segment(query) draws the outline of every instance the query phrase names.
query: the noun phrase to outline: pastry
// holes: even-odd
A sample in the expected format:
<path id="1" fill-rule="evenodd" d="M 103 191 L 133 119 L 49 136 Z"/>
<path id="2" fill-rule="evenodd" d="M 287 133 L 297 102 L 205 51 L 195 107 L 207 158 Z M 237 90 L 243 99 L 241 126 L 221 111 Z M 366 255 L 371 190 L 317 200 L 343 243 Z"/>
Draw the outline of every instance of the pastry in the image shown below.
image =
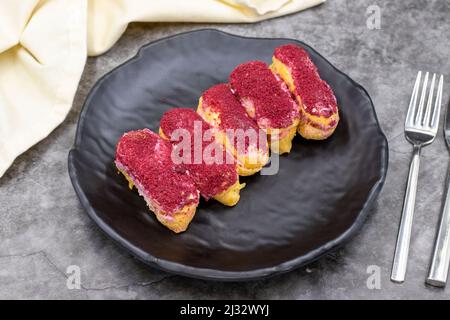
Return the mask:
<path id="1" fill-rule="evenodd" d="M 300 123 L 298 127 L 298 133 L 303 137 L 307 139 L 321 140 L 329 137 L 334 131 L 339 121 L 339 116 L 336 98 L 331 88 L 325 81 L 321 79 L 316 67 L 305 50 L 297 45 L 290 44 L 276 48 L 272 60 L 271 69 L 283 79 L 296 99 L 300 107 Z"/>
<path id="2" fill-rule="evenodd" d="M 150 210 L 155 214 L 157 219 L 165 226 L 176 233 L 185 231 L 195 214 L 199 199 L 199 192 L 189 174 L 173 163 L 171 158 L 172 150 L 172 145 L 148 129 L 126 132 L 120 139 L 117 145 L 116 152 L 115 164 L 120 173 L 128 180 L 130 189 L 135 186 L 139 193 L 145 200 Z"/>
<path id="3" fill-rule="evenodd" d="M 294 138 L 299 121 L 299 109 L 297 103 L 291 97 L 289 90 L 284 82 L 280 79 L 268 68 L 267 64 L 261 61 L 251 61 L 242 64 L 235 68 L 230 76 L 230 84 L 234 94 L 237 96 L 251 118 L 255 119 L 257 125 L 269 135 L 269 139 L 271 150 L 280 154 L 290 152 L 292 145 L 292 139 Z"/>

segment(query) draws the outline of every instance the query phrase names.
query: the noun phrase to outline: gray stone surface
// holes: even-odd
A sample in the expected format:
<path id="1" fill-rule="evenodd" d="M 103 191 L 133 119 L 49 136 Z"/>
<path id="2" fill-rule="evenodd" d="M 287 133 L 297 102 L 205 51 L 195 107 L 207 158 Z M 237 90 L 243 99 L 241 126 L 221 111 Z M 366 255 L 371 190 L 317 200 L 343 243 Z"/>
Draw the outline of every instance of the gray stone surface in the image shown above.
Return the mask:
<path id="1" fill-rule="evenodd" d="M 391 299 L 408 298 L 442 299 L 449 298 L 450 288 L 444 289 L 429 288 L 424 285 L 438 219 L 442 193 L 449 158 L 441 133 L 432 145 L 424 149 L 420 178 L 407 281 L 401 285 L 389 282 L 389 275 L 400 214 L 411 148 L 403 136 L 403 122 L 413 81 L 418 69 L 441 72 L 447 77 L 444 99 L 445 104 L 449 102 L 450 56 L 450 4 L 449 0 L 409 1 L 357 1 L 329 0 L 326 4 L 304 12 L 252 25 L 152 24 L 133 24 L 115 46 L 102 56 L 88 60 L 72 109 L 65 122 L 46 139 L 18 158 L 0 182 L 0 298 L 114 299 L 219 298 L 369 299 L 376 298 Z M 70 183 L 67 171 L 67 154 L 73 143 L 78 115 L 88 91 L 99 77 L 136 53 L 140 46 L 156 39 L 179 32 L 212 26 L 235 34 L 250 36 L 297 38 L 313 46 L 334 64 L 364 86 L 372 96 L 381 124 L 390 144 L 389 170 L 386 182 L 372 214 L 360 233 L 345 247 L 333 254 L 307 267 L 267 280 L 244 283 L 224 283 L 200 281 L 171 275 L 151 269 L 137 261 L 102 234 L 84 212 Z M 77 264 L 81 269 L 82 289 L 69 291 L 66 286 L 66 267 Z M 381 30 L 369 30 L 366 26 L 366 8 L 374 4 L 381 7 Z M 369 290 L 366 285 L 368 265 L 379 265 L 381 273 L 381 290 Z"/>

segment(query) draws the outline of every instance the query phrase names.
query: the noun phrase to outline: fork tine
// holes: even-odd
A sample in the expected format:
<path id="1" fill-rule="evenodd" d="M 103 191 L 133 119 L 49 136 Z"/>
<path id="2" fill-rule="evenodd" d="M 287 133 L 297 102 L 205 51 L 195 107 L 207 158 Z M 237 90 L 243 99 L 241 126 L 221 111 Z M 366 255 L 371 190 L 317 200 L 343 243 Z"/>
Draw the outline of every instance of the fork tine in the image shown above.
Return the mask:
<path id="1" fill-rule="evenodd" d="M 429 91 L 426 109 L 425 110 L 425 114 L 422 125 L 423 125 L 427 127 L 431 126 L 430 121 L 431 110 L 433 103 L 434 88 L 435 84 L 436 74 L 433 74 L 433 75 Z"/>
<path id="2" fill-rule="evenodd" d="M 424 81 L 422 87 L 422 91 L 419 104 L 418 109 L 415 120 L 415 124 L 420 125 L 422 121 L 423 112 L 425 99 L 427 89 L 429 72 L 426 72 L 424 79 Z"/>
<path id="3" fill-rule="evenodd" d="M 441 106 L 442 102 L 443 81 L 443 75 L 441 75 L 439 79 L 438 89 L 437 91 L 436 98 L 433 115 L 432 118 L 431 127 L 433 130 L 437 130 L 439 121 L 440 111 Z"/>
<path id="4" fill-rule="evenodd" d="M 410 102 L 407 113 L 406 121 L 405 122 L 405 126 L 412 126 L 414 122 L 414 116 L 416 112 L 417 100 L 421 77 L 422 72 L 420 70 L 417 75 L 415 83 L 411 97 Z"/>

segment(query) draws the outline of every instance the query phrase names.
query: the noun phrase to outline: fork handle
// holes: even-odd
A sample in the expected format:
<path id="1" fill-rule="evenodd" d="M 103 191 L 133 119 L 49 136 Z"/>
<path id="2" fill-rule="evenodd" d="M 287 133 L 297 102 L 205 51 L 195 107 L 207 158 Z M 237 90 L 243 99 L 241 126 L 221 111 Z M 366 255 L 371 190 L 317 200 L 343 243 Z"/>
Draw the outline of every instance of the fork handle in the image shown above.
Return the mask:
<path id="1" fill-rule="evenodd" d="M 413 221 L 414 209 L 417 187 L 420 162 L 420 152 L 421 150 L 420 146 L 415 145 L 413 151 L 408 178 L 401 219 L 396 245 L 394 258 L 391 276 L 391 280 L 394 282 L 403 283 L 405 279 L 410 242 L 411 232 Z"/>
<path id="2" fill-rule="evenodd" d="M 436 239 L 432 261 L 428 276 L 426 282 L 431 285 L 439 287 L 444 287 L 446 283 L 448 273 L 450 257 L 450 166 L 447 175 L 447 186 L 445 202 L 442 213 L 440 223 L 438 234 Z"/>

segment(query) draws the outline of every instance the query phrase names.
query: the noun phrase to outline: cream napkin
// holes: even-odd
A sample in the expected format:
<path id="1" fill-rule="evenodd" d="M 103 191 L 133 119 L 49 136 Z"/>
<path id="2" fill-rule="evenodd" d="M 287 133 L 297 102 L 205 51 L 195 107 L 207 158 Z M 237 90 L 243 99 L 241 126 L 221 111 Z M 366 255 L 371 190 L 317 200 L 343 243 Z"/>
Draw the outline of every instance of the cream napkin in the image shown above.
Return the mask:
<path id="1" fill-rule="evenodd" d="M 326 1 L 324 0 L 0 0 L 0 178 L 16 157 L 44 138 L 63 121 L 70 109 L 84 66 L 87 54 L 95 56 L 106 51 L 117 41 L 131 21 L 156 22 L 218 22 L 223 23 L 254 22 L 299 11 Z"/>

